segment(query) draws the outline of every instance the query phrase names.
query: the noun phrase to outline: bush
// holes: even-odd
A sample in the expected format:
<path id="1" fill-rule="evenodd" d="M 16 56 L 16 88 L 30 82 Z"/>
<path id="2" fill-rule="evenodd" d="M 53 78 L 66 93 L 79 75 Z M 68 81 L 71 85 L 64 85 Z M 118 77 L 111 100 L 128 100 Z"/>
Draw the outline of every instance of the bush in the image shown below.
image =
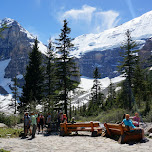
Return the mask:
<path id="1" fill-rule="evenodd" d="M 20 122 L 21 118 L 20 120 L 21 117 L 20 116 L 10 115 L 9 116 L 4 114 L 5 113 L 0 113 L 0 123 L 4 123 L 5 124 L 9 127 L 15 126 L 17 123 L 21 123 Z"/>
<path id="2" fill-rule="evenodd" d="M 7 128 L 0 128 L 0 138 L 4 138 L 9 136 L 10 137 L 19 137 L 19 136 L 21 133 L 22 131 L 23 133 L 23 129 L 19 129 Z"/>
<path id="3" fill-rule="evenodd" d="M 0 152 L 9 152 L 11 151 L 7 151 L 3 149 L 0 149 Z"/>

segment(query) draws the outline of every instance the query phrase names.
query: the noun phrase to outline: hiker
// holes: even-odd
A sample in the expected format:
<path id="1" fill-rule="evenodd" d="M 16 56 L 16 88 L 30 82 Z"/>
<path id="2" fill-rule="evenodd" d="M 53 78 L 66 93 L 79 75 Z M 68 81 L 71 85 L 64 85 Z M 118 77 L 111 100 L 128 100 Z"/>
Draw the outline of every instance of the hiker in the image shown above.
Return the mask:
<path id="1" fill-rule="evenodd" d="M 30 133 L 31 135 L 32 133 L 32 132 L 30 128 L 31 119 L 29 115 L 28 116 L 28 112 L 25 112 L 24 119 L 23 117 L 24 121 L 24 136 L 26 137 L 29 129 Z"/>
<path id="2" fill-rule="evenodd" d="M 133 118 L 133 124 L 137 127 L 139 127 L 140 118 L 137 112 L 136 112 L 134 117 Z"/>
<path id="3" fill-rule="evenodd" d="M 63 123 L 67 123 L 67 119 L 66 114 L 63 114 Z"/>
<path id="4" fill-rule="evenodd" d="M 140 133 L 142 133 L 142 139 L 144 140 L 145 139 L 144 136 L 144 130 L 142 128 L 136 127 L 134 125 L 130 119 L 130 115 L 128 114 L 125 115 L 125 119 L 123 119 L 122 123 L 124 123 L 126 127 L 127 126 L 128 126 L 130 130 L 130 132 L 134 131 Z"/>
<path id="5" fill-rule="evenodd" d="M 35 117 L 34 112 L 31 112 L 31 118 L 32 132 L 32 138 L 35 138 L 35 135 L 37 126 L 36 115 Z"/>
<path id="6" fill-rule="evenodd" d="M 51 131 L 51 114 L 49 112 L 48 114 L 46 123 L 48 124 L 47 132 L 50 133 Z"/>
<path id="7" fill-rule="evenodd" d="M 63 116 L 63 112 L 60 112 L 60 123 L 63 123 L 63 119 L 64 121 Z"/>
<path id="8" fill-rule="evenodd" d="M 76 123 L 75 118 L 76 117 L 72 117 L 71 122 L 72 124 Z"/>
<path id="9" fill-rule="evenodd" d="M 38 122 L 39 126 L 38 124 L 38 134 L 40 131 L 40 127 L 42 130 L 42 134 L 43 132 L 43 128 L 45 123 L 45 119 L 43 115 L 41 114 L 40 114 Z"/>

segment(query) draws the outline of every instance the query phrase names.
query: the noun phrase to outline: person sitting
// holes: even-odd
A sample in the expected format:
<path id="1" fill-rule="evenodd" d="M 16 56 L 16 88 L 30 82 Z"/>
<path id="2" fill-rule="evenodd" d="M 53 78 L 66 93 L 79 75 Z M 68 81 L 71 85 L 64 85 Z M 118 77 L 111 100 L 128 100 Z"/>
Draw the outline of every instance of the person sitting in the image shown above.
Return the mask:
<path id="1" fill-rule="evenodd" d="M 137 127 L 139 127 L 140 118 L 137 112 L 136 112 L 134 117 L 133 118 L 133 124 Z"/>
<path id="2" fill-rule="evenodd" d="M 144 130 L 142 128 L 136 127 L 134 125 L 130 119 L 130 115 L 128 114 L 126 114 L 125 117 L 125 119 L 123 119 L 122 123 L 125 124 L 126 127 L 129 127 L 130 131 L 131 132 L 135 131 L 139 133 L 142 133 L 142 139 L 146 139 L 144 137 Z"/>

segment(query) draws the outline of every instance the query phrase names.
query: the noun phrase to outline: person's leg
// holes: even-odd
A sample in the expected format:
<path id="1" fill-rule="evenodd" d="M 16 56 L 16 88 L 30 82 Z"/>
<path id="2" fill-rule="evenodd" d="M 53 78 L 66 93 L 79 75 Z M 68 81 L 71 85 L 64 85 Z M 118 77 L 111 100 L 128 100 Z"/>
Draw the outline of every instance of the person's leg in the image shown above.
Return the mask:
<path id="1" fill-rule="evenodd" d="M 29 125 L 30 136 L 31 134 L 32 136 L 32 131 Z"/>
<path id="2" fill-rule="evenodd" d="M 24 126 L 24 135 L 26 138 L 27 134 L 27 126 Z"/>
<path id="3" fill-rule="evenodd" d="M 43 124 L 41 124 L 42 132 L 43 134 Z"/>
<path id="4" fill-rule="evenodd" d="M 38 134 L 40 131 L 40 124 L 38 124 Z"/>
<path id="5" fill-rule="evenodd" d="M 32 131 L 32 138 L 35 138 L 36 129 L 36 125 L 34 123 Z"/>

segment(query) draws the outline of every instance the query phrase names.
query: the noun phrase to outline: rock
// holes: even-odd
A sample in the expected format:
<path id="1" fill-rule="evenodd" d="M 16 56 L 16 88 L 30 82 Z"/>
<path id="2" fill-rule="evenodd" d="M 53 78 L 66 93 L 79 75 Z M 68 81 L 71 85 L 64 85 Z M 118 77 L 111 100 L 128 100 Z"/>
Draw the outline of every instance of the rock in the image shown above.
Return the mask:
<path id="1" fill-rule="evenodd" d="M 152 133 L 151 134 L 150 132 L 149 137 L 152 138 Z"/>
<path id="2" fill-rule="evenodd" d="M 19 123 L 21 124 L 16 124 L 14 128 L 18 128 L 16 129 L 23 128 L 24 127 L 24 123 Z"/>
<path id="3" fill-rule="evenodd" d="M 152 133 L 152 128 L 151 128 L 147 131 L 150 133 Z"/>
<path id="4" fill-rule="evenodd" d="M 7 128 L 7 125 L 3 124 L 5 123 L 0 123 L 0 128 Z"/>

